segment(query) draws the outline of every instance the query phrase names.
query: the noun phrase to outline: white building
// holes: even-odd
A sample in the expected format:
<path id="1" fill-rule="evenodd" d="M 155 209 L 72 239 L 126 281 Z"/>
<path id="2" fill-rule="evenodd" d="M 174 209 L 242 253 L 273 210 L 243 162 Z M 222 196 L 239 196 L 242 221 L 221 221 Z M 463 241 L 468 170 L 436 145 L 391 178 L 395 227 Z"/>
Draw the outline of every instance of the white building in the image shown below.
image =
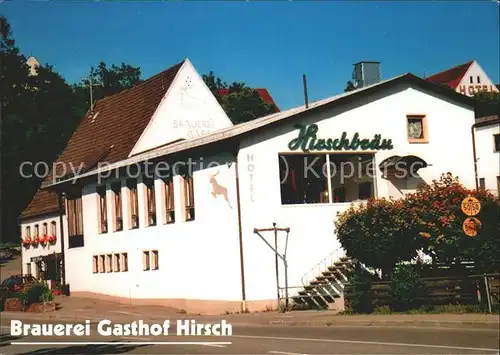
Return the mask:
<path id="1" fill-rule="evenodd" d="M 304 277 L 327 256 L 341 256 L 333 227 L 334 217 L 354 202 L 373 197 L 398 197 L 448 172 L 458 176 L 467 187 L 474 188 L 475 180 L 471 127 L 474 123 L 473 99 L 408 74 L 337 96 L 233 126 L 190 62 L 186 60 L 130 89 L 97 102 L 93 111 L 84 118 L 59 159 L 56 174 L 61 178 L 56 181 L 48 179 L 31 204 L 31 220 L 21 220 L 22 231 L 36 222 L 36 206 L 43 206 L 43 191 L 64 191 L 66 205 L 64 241 L 65 281 L 70 285 L 71 293 L 97 297 L 112 296 L 122 301 L 170 305 L 192 312 L 217 313 L 240 310 L 242 306 L 254 312 L 276 304 L 277 292 L 275 254 L 253 231 L 257 228 L 271 228 L 274 221 L 278 227 L 290 228 L 287 251 L 289 286 L 301 286 Z M 418 164 L 411 178 L 396 178 L 390 167 L 397 162 Z M 278 234 L 278 249 L 283 253 L 286 235 Z M 279 261 L 279 286 L 284 287 L 284 269 Z M 75 174 L 70 173 L 70 164 L 83 168 Z M 274 235 L 263 233 L 270 243 L 274 245 Z M 29 256 L 28 251 L 23 251 L 24 262 Z"/>
<path id="2" fill-rule="evenodd" d="M 490 192 L 494 195 L 500 198 L 500 120 L 498 115 L 494 115 L 477 118 L 472 133 L 474 137 L 475 152 L 476 156 L 477 186 Z"/>

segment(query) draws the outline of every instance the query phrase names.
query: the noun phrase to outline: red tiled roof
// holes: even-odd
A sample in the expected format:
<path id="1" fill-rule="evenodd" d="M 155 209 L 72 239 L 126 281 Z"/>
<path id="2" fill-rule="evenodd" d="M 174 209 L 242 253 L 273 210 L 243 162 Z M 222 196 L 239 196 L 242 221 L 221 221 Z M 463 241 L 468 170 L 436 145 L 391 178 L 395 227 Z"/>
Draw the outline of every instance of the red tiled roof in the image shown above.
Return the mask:
<path id="1" fill-rule="evenodd" d="M 431 82 L 443 84 L 447 85 L 454 89 L 456 88 L 464 76 L 471 65 L 474 61 L 473 60 L 468 62 L 438 73 L 426 78 L 426 80 Z"/>
<path id="2" fill-rule="evenodd" d="M 163 97 L 172 83 L 177 73 L 184 62 L 183 61 L 131 88 L 97 101 L 94 107 L 93 113 L 87 113 L 70 139 L 65 149 L 58 159 L 58 163 L 56 172 L 59 176 L 63 175 L 65 165 L 68 170 L 71 162 L 76 170 L 82 163 L 85 171 L 94 168 L 100 160 L 112 163 L 126 159 L 148 124 Z M 19 218 L 24 218 L 41 214 L 57 211 L 57 194 L 43 190 L 39 190 Z M 51 175 L 46 179 L 51 179 Z"/>
<path id="3" fill-rule="evenodd" d="M 276 104 L 272 97 L 269 93 L 267 89 L 263 88 L 259 88 L 255 89 L 258 93 L 261 99 L 267 103 L 271 104 L 272 106 L 273 104 L 276 109 L 276 113 L 280 111 L 278 106 Z M 220 89 L 216 92 L 221 96 L 224 96 L 229 94 L 229 93 L 228 89 Z"/>

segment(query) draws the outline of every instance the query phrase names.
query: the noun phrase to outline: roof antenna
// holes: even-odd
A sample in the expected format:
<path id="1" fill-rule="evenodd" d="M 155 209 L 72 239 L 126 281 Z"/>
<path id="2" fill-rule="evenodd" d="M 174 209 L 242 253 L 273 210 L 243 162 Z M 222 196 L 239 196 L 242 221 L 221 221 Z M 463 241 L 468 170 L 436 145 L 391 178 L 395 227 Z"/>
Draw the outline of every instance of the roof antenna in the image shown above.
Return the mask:
<path id="1" fill-rule="evenodd" d="M 93 113 L 93 95 L 92 78 L 90 74 L 89 77 L 82 78 L 83 80 L 87 80 L 89 81 L 89 85 L 90 91 L 89 89 L 90 95 L 90 113 Z"/>
<path id="2" fill-rule="evenodd" d="M 307 83 L 306 76 L 307 75 L 303 74 L 303 82 L 304 92 L 305 108 L 308 108 L 308 100 Z"/>

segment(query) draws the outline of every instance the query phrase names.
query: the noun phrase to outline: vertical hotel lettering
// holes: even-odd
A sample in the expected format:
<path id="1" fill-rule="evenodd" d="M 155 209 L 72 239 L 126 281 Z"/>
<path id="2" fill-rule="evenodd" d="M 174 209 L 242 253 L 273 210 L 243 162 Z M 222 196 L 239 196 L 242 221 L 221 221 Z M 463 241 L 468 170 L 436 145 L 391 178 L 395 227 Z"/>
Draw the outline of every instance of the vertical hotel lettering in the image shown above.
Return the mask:
<path id="1" fill-rule="evenodd" d="M 254 155 L 252 154 L 247 154 L 247 169 L 250 183 L 249 186 L 250 194 L 250 198 L 251 202 L 255 202 L 254 198 L 255 186 L 253 181 L 254 175 L 254 169 L 255 167 L 253 163 L 254 159 Z"/>

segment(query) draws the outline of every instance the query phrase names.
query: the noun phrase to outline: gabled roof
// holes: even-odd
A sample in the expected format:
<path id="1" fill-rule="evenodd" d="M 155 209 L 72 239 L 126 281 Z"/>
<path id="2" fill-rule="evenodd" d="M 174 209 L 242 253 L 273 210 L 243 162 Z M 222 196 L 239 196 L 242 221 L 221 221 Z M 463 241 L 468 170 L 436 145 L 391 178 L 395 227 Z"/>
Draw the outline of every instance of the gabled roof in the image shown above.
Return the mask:
<path id="1" fill-rule="evenodd" d="M 426 80 L 435 83 L 444 84 L 456 90 L 456 88 L 463 78 L 472 64 L 474 63 L 474 60 L 468 62 L 454 67 L 438 73 L 426 78 Z"/>
<path id="2" fill-rule="evenodd" d="M 123 167 L 150 160 L 176 153 L 228 140 L 240 140 L 244 137 L 250 134 L 254 134 L 261 129 L 296 118 L 305 114 L 317 111 L 326 108 L 330 108 L 350 102 L 355 102 L 364 96 L 376 93 L 404 83 L 414 86 L 451 100 L 455 102 L 464 104 L 472 109 L 477 105 L 477 100 L 449 89 L 440 85 L 435 84 L 415 76 L 411 72 L 403 75 L 352 91 L 311 103 L 307 107 L 301 106 L 266 116 L 217 131 L 199 138 L 183 141 L 167 146 L 158 148 L 149 152 L 146 152 L 108 166 L 85 173 L 79 176 L 78 179 L 87 177 L 108 171 L 112 171 Z M 74 179 L 66 179 L 68 180 L 46 184 L 45 187 L 71 183 L 75 181 Z"/>
<path id="3" fill-rule="evenodd" d="M 56 173 L 60 176 L 64 173 L 63 166 L 69 169 L 71 162 L 77 170 L 81 165 L 84 172 L 95 168 L 100 161 L 105 161 L 111 163 L 126 159 L 146 127 L 162 99 L 185 61 L 183 61 L 131 88 L 97 101 L 92 112 L 87 113 L 70 139 L 65 149 L 58 159 Z M 21 215 L 20 218 L 57 211 L 57 197 L 55 193 L 49 193 L 39 190 L 31 202 Z M 52 178 L 50 173 L 48 179 Z"/>

